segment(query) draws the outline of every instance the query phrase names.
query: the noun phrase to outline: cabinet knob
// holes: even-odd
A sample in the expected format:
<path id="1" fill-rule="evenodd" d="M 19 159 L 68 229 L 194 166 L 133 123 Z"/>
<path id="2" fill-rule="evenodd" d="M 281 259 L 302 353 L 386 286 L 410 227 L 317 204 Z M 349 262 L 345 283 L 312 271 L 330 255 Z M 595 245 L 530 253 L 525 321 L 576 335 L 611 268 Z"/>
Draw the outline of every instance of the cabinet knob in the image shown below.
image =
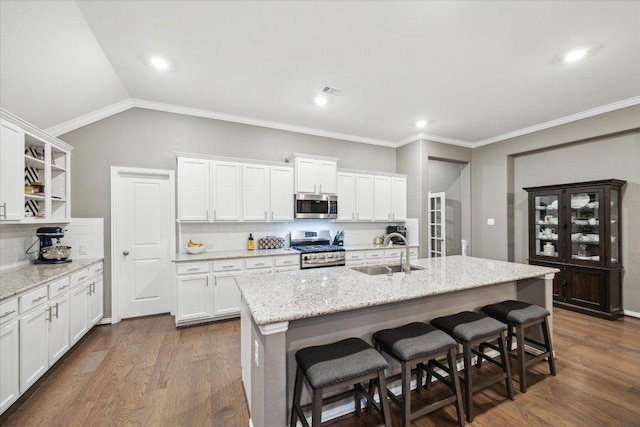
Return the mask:
<path id="1" fill-rule="evenodd" d="M 123 254 L 124 256 L 128 256 L 129 255 L 129 251 L 125 250 L 124 249 Z"/>

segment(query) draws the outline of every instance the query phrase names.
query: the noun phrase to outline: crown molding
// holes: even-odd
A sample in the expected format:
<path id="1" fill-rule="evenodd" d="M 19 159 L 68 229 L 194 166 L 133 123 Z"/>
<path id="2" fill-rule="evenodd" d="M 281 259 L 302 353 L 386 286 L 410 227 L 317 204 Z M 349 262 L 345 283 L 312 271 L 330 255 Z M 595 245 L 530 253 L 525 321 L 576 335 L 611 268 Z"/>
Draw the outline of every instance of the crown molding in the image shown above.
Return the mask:
<path id="1" fill-rule="evenodd" d="M 467 148 L 473 148 L 474 144 L 470 142 L 449 138 L 436 135 L 429 134 L 423 133 L 419 133 L 402 140 L 397 143 L 395 147 L 400 147 L 407 144 L 420 140 L 425 140 L 447 144 L 452 145 L 461 146 Z"/>
<path id="2" fill-rule="evenodd" d="M 640 96 L 637 96 L 598 107 L 574 114 L 511 132 L 482 140 L 478 141 L 472 145 L 475 148 L 524 135 L 543 130 L 591 117 L 624 108 L 640 104 Z"/>
<path id="3" fill-rule="evenodd" d="M 135 106 L 132 99 L 127 99 L 108 106 L 52 127 L 45 130 L 49 134 L 56 136 L 69 132 L 119 113 L 127 110 Z"/>

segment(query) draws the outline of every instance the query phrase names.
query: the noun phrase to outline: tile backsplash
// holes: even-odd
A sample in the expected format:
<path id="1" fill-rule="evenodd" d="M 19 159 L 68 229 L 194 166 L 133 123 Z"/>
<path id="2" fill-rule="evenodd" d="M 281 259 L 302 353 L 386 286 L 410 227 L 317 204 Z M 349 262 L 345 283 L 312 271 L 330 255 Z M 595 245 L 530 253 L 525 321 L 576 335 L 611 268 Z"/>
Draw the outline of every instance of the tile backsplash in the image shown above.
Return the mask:
<path id="1" fill-rule="evenodd" d="M 29 224 L 13 225 L 1 224 L 0 229 L 0 270 L 33 261 L 37 255 L 39 246 L 36 231 L 40 226 L 55 226 L 55 224 Z M 61 243 L 72 247 L 70 258 L 76 259 L 104 257 L 104 237 L 103 230 L 105 221 L 101 218 L 74 218 L 69 224 L 63 225 L 65 237 L 61 239 Z M 27 250 L 34 254 L 26 254 Z"/>
<path id="2" fill-rule="evenodd" d="M 268 236 L 284 237 L 285 241 L 285 246 L 289 246 L 289 233 L 293 230 L 329 230 L 332 238 L 338 230 L 344 230 L 345 234 L 344 241 L 345 245 L 371 244 L 376 236 L 381 236 L 386 232 L 387 223 L 348 223 L 332 222 L 324 220 L 299 220 L 294 222 L 278 223 L 227 223 L 203 224 L 181 223 L 181 234 L 178 238 L 181 253 L 186 252 L 185 247 L 188 241 L 202 242 L 207 245 L 207 251 L 241 250 L 246 249 L 249 232 L 253 235 L 254 240 Z M 417 220 L 407 219 L 407 224 L 409 242 L 415 245 L 418 241 L 417 226 L 409 227 L 409 225 L 417 224 Z"/>

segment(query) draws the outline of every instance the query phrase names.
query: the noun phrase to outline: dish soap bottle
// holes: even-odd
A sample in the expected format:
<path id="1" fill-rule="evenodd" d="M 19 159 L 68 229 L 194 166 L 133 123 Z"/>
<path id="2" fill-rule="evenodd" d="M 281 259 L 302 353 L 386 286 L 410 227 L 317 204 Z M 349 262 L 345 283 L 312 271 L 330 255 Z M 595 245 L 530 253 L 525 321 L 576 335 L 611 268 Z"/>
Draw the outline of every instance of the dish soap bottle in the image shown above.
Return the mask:
<path id="1" fill-rule="evenodd" d="M 250 250 L 254 250 L 254 240 L 251 233 L 248 239 L 247 245 L 247 249 Z"/>

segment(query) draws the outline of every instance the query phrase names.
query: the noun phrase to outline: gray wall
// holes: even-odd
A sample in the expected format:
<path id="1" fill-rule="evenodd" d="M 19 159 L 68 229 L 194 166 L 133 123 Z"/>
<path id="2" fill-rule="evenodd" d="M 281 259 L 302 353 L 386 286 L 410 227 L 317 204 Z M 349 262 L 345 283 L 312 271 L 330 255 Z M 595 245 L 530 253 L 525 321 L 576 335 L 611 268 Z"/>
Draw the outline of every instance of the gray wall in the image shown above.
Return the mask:
<path id="1" fill-rule="evenodd" d="M 640 106 L 634 106 L 512 139 L 473 149 L 472 166 L 472 238 L 474 243 L 474 255 L 487 258 L 526 262 L 526 199 L 521 187 L 549 184 L 558 184 L 592 180 L 614 178 L 626 180 L 627 184 L 623 192 L 623 227 L 622 231 L 624 276 L 623 289 L 623 309 L 640 313 L 640 253 L 636 240 L 640 233 L 640 217 L 636 213 L 640 207 Z M 495 226 L 487 226 L 487 218 L 495 218 Z"/>
<path id="2" fill-rule="evenodd" d="M 110 228 L 110 166 L 165 169 L 175 170 L 175 151 L 275 161 L 284 161 L 290 154 L 299 153 L 336 157 L 340 159 L 338 167 L 396 173 L 396 158 L 395 149 L 235 123 L 141 109 L 131 109 L 60 136 L 62 140 L 74 146 L 72 154 L 72 217 L 105 218 L 105 318 L 111 314 Z"/>
<path id="3" fill-rule="evenodd" d="M 434 192 L 446 192 L 446 205 L 445 209 L 446 221 L 446 255 L 459 255 L 462 253 L 461 244 L 461 231 L 462 217 L 461 213 L 462 197 L 462 171 L 465 165 L 458 163 L 429 159 L 429 191 Z"/>
<path id="4" fill-rule="evenodd" d="M 396 156 L 397 168 L 397 173 L 407 174 L 408 202 L 408 216 L 419 218 L 420 238 L 420 257 L 428 257 L 428 249 L 426 245 L 426 225 L 428 221 L 428 200 L 427 193 L 431 188 L 429 180 L 429 169 L 431 160 L 441 160 L 461 163 L 465 164 L 471 161 L 472 153 L 471 149 L 431 141 L 421 140 L 399 147 Z M 461 238 L 469 240 L 471 236 L 470 221 L 470 200 L 469 189 L 470 172 L 467 168 L 463 168 L 461 180 Z"/>

